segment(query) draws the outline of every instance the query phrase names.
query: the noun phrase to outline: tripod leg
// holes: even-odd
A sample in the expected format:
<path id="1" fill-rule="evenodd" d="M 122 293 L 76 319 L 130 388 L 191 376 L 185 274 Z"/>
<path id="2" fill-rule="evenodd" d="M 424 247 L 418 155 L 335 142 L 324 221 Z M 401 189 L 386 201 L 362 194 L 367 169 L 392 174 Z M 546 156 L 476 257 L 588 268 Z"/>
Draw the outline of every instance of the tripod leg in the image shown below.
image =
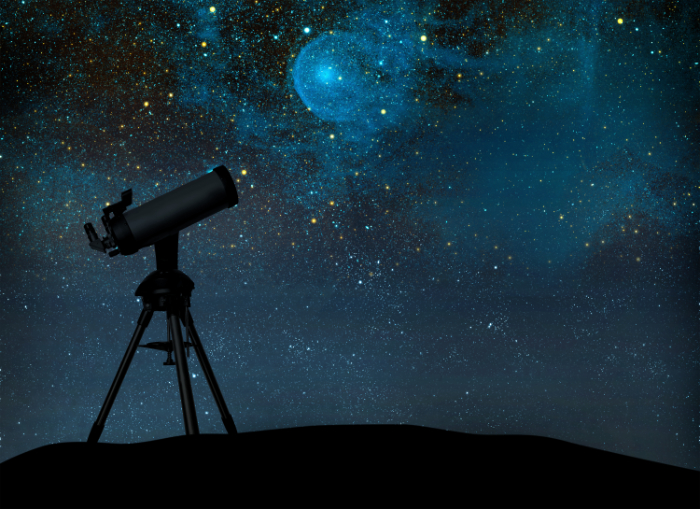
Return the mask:
<path id="1" fill-rule="evenodd" d="M 185 423 L 185 427 L 187 435 L 198 435 L 199 432 L 195 409 L 193 396 L 185 354 L 183 340 L 179 322 L 179 314 L 177 310 L 168 310 L 167 315 L 171 328 L 173 339 L 173 351 L 174 351 L 181 401 Z"/>
<path id="2" fill-rule="evenodd" d="M 87 442 L 96 444 L 104 429 L 105 423 L 123 380 L 132 360 L 142 336 L 152 317 L 154 311 L 147 309 L 143 309 L 140 314 L 136 328 L 130 343 L 118 369 L 116 376 L 109 390 L 108 394 L 97 418 L 91 429 Z"/>
<path id="3" fill-rule="evenodd" d="M 225 402 L 205 353 L 199 337 L 194 327 L 193 320 L 188 308 L 185 308 L 184 313 L 188 320 L 190 329 L 192 336 L 192 342 L 200 364 L 203 370 L 212 392 L 214 398 L 221 414 L 224 425 L 229 435 L 237 434 L 237 430 L 230 414 L 226 406 Z M 183 323 L 187 328 L 188 324 L 182 316 Z"/>

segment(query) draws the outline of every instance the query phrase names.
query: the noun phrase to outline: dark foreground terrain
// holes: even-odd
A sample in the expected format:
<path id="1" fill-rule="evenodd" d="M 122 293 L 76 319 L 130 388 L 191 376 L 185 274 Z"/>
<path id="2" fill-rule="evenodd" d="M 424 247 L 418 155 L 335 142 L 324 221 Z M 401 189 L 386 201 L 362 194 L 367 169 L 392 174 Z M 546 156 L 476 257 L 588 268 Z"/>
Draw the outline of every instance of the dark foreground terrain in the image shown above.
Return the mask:
<path id="1" fill-rule="evenodd" d="M 67 443 L 47 445 L 0 463 L 0 506 L 7 507 L 116 507 L 307 507 L 312 506 L 397 507 L 698 507 L 700 503 L 700 472 L 606 452 L 553 439 L 531 436 L 473 435 L 408 425 L 364 425 L 356 426 L 320 426 L 225 435 L 181 436 L 137 444 Z"/>

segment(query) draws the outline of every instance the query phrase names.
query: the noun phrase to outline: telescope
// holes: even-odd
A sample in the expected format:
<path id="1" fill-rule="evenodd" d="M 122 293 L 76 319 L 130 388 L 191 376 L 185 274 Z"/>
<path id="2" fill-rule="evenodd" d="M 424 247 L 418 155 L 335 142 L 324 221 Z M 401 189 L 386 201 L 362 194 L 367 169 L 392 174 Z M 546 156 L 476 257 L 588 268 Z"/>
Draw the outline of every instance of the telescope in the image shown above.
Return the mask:
<path id="1" fill-rule="evenodd" d="M 234 182 L 228 170 L 223 166 L 218 166 L 206 174 L 135 209 L 126 211 L 127 207 L 132 204 L 132 189 L 121 192 L 121 201 L 104 208 L 102 221 L 108 234 L 101 241 L 90 222 L 84 225 L 92 249 L 104 252 L 113 247 L 118 248 L 108 253 L 111 258 L 119 254 L 130 255 L 135 253 L 140 249 L 154 244 L 159 241 L 176 233 L 185 228 L 226 208 L 230 208 L 239 202 Z"/>
<path id="2" fill-rule="evenodd" d="M 102 407 L 88 437 L 88 443 L 96 443 L 103 432 L 107 418 L 138 346 L 167 352 L 166 366 L 174 365 L 176 368 L 186 433 L 197 436 L 199 432 L 185 350 L 193 347 L 219 410 L 227 432 L 232 435 L 238 432 L 224 401 L 189 311 L 191 293 L 195 285 L 189 277 L 178 269 L 178 232 L 200 220 L 238 204 L 238 195 L 231 175 L 224 166 L 218 166 L 203 176 L 131 210 L 126 210 L 132 202 L 132 189 L 121 192 L 121 201 L 105 208 L 102 219 L 107 235 L 100 240 L 91 223 L 84 224 L 91 248 L 103 252 L 116 248 L 108 253 L 111 258 L 117 254 L 130 255 L 147 246 L 155 245 L 156 270 L 150 273 L 137 288 L 135 295 L 141 297 L 143 306 L 135 331 Z M 167 341 L 138 345 L 153 315 L 154 311 L 165 311 L 167 315 Z M 183 340 L 180 322 L 184 325 L 186 334 Z M 175 361 L 170 356 L 174 353 Z"/>

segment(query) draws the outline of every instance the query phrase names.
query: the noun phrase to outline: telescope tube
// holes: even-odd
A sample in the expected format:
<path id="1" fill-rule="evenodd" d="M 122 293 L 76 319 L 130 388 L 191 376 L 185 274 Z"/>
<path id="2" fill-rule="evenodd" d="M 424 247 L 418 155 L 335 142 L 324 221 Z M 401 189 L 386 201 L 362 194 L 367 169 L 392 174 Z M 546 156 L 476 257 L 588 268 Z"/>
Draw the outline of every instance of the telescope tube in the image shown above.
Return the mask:
<path id="1" fill-rule="evenodd" d="M 223 166 L 219 166 L 210 172 L 182 186 L 156 198 L 134 209 L 126 211 L 112 219 L 109 224 L 121 254 L 128 255 L 135 253 L 141 248 L 146 247 L 226 208 L 230 208 L 239 202 L 234 182 L 228 170 Z"/>

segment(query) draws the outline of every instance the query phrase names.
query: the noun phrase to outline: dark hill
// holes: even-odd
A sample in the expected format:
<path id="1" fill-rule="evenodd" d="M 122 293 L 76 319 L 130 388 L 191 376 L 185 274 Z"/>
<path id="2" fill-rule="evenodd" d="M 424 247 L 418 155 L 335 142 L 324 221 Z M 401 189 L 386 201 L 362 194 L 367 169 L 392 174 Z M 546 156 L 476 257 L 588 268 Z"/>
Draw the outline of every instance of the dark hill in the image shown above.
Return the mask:
<path id="1" fill-rule="evenodd" d="M 281 507 L 340 506 L 367 507 L 700 507 L 700 472 L 630 457 L 542 437 L 515 435 L 474 435 L 408 425 L 360 425 L 356 426 L 319 426 L 224 435 L 180 436 L 138 444 L 66 443 L 47 445 L 0 463 L 0 503 L 2 507 L 90 507 Z"/>

